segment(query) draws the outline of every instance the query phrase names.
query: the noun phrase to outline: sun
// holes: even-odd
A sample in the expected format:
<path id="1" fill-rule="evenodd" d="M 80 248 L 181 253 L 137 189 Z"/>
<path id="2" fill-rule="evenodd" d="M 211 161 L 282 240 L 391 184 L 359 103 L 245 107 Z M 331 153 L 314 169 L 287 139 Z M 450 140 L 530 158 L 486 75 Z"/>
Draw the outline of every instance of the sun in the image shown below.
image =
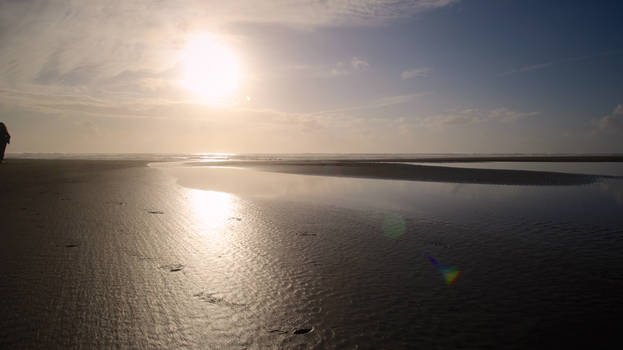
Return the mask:
<path id="1" fill-rule="evenodd" d="M 192 37 L 187 43 L 182 53 L 183 71 L 183 75 L 181 81 L 181 85 L 203 101 L 207 103 L 221 103 L 232 97 L 233 93 L 238 87 L 240 79 L 240 66 L 237 58 L 233 51 L 209 34 L 203 34 Z"/>

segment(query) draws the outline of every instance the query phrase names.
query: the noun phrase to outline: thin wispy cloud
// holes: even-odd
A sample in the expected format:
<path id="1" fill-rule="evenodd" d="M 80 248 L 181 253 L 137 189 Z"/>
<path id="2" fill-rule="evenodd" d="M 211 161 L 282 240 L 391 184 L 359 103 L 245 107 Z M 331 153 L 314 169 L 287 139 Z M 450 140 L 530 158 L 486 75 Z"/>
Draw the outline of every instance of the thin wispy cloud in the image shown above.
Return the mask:
<path id="1" fill-rule="evenodd" d="M 507 76 L 519 73 L 522 73 L 540 70 L 552 67 L 556 65 L 570 62 L 574 62 L 583 61 L 595 58 L 614 55 L 618 55 L 623 53 L 623 50 L 617 50 L 613 51 L 609 51 L 601 52 L 596 54 L 579 56 L 572 57 L 564 59 L 557 60 L 529 65 L 524 66 L 517 68 L 509 70 L 498 75 L 500 76 Z"/>
<path id="2" fill-rule="evenodd" d="M 430 68 L 426 67 L 420 67 L 422 68 L 417 68 L 411 69 L 404 71 L 400 74 L 400 76 L 402 80 L 406 80 L 416 78 L 421 78 L 428 77 L 432 71 Z"/>
<path id="3" fill-rule="evenodd" d="M 267 22 L 287 24 L 298 26 L 371 26 L 380 25 L 392 21 L 409 18 L 419 13 L 450 6 L 459 2 L 461 0 L 360 0 L 356 1 L 346 0 L 312 0 L 292 2 L 287 2 L 275 0 L 267 1 L 254 1 L 251 6 L 249 1 L 230 1 L 226 9 L 222 9 L 232 21 L 253 22 Z M 206 8 L 216 8 L 213 3 Z"/>
<path id="4" fill-rule="evenodd" d="M 418 119 L 420 124 L 433 127 L 440 127 L 491 122 L 510 123 L 523 119 L 537 116 L 539 112 L 522 112 L 503 107 L 488 109 L 473 108 L 456 110 L 451 110 L 445 113 L 423 117 Z"/>
<path id="5" fill-rule="evenodd" d="M 405 104 L 413 101 L 420 97 L 428 95 L 427 91 L 422 93 L 416 93 L 404 95 L 389 96 L 383 97 L 364 103 L 359 104 L 355 106 L 346 107 L 327 110 L 324 110 L 307 113 L 308 115 L 328 116 L 345 114 L 345 113 L 357 111 L 369 111 L 387 107 Z"/>
<path id="6" fill-rule="evenodd" d="M 506 76 L 518 73 L 528 72 L 547 68 L 552 66 L 556 63 L 563 62 L 565 61 L 559 61 L 557 62 L 548 62 L 531 65 L 525 66 L 505 72 L 500 74 L 500 76 Z"/>
<path id="7" fill-rule="evenodd" d="M 307 71 L 312 73 L 313 75 L 321 77 L 338 77 L 345 76 L 360 72 L 366 71 L 370 68 L 370 64 L 364 59 L 360 57 L 353 57 L 347 61 L 341 61 L 337 62 L 329 67 L 325 66 L 315 66 L 311 65 L 303 66 L 299 66 L 299 70 Z"/>

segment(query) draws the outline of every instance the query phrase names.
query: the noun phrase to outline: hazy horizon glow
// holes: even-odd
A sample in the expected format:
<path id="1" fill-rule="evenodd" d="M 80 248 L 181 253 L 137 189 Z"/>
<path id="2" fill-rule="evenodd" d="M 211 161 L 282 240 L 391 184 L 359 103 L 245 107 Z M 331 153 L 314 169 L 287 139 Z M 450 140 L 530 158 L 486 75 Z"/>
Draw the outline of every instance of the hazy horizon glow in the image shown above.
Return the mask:
<path id="1" fill-rule="evenodd" d="M 154 0 L 124 1 L 0 1 L 0 120 L 5 122 L 13 136 L 8 152 L 41 152 L 176 153 L 209 152 L 243 153 L 348 152 L 364 153 L 503 152 L 619 152 L 623 150 L 623 28 L 619 17 L 623 7 L 617 0 L 590 4 L 579 1 L 566 3 L 565 8 L 540 2 L 459 0 L 266 1 L 198 1 L 163 2 Z"/>

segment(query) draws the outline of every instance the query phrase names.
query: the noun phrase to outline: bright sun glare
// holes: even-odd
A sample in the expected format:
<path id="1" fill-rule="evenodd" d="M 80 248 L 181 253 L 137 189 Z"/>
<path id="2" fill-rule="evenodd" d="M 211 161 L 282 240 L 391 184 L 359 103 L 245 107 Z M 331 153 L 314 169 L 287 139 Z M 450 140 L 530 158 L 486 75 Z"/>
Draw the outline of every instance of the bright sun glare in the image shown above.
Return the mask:
<path id="1" fill-rule="evenodd" d="M 232 96 L 238 86 L 240 78 L 240 67 L 237 58 L 232 51 L 214 38 L 214 37 L 207 34 L 203 34 L 194 37 L 189 40 L 182 54 L 183 68 L 182 86 L 195 94 L 205 102 L 210 103 L 220 103 Z"/>

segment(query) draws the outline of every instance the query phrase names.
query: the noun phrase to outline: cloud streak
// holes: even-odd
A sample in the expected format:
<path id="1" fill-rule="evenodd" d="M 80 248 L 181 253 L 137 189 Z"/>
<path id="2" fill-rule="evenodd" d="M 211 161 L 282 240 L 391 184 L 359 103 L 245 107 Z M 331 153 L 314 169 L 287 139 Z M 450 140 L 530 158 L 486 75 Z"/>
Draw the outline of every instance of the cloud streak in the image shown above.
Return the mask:
<path id="1" fill-rule="evenodd" d="M 365 71 L 370 68 L 370 64 L 364 59 L 360 57 L 354 57 L 347 63 L 343 62 L 339 62 L 334 65 L 328 72 L 328 76 L 334 77 L 348 75 L 352 74 L 359 71 Z M 324 70 L 318 75 L 326 75 Z"/>
<path id="2" fill-rule="evenodd" d="M 432 71 L 430 68 L 424 67 L 420 67 L 422 68 L 416 68 L 404 71 L 400 74 L 400 76 L 402 80 L 406 80 L 416 78 L 424 78 L 429 76 Z"/>
<path id="3" fill-rule="evenodd" d="M 475 108 L 456 110 L 452 110 L 446 113 L 419 118 L 419 122 L 422 126 L 435 127 L 441 127 L 461 125 L 474 124 L 488 122 L 510 123 L 524 119 L 537 116 L 539 112 L 521 112 L 503 107 L 491 109 L 481 109 Z"/>
<path id="4" fill-rule="evenodd" d="M 561 64 L 571 62 L 576 62 L 588 60 L 595 58 L 622 54 L 623 50 L 616 50 L 612 51 L 606 51 L 590 55 L 577 56 L 564 59 L 540 63 L 524 66 L 517 68 L 509 70 L 498 75 L 500 76 L 507 76 L 522 73 L 540 70 L 552 67 Z"/>
<path id="5" fill-rule="evenodd" d="M 344 61 L 344 60 L 337 62 L 331 65 L 314 65 L 302 64 L 290 66 L 285 69 L 292 71 L 303 72 L 312 76 L 330 78 L 350 75 L 355 73 L 368 71 L 371 66 L 369 62 L 361 57 L 354 56 L 349 60 Z"/>
<path id="6" fill-rule="evenodd" d="M 230 1 L 228 8 L 222 10 L 230 20 L 244 22 L 261 22 L 278 23 L 299 26 L 371 26 L 380 25 L 393 21 L 411 17 L 419 13 L 449 6 L 459 2 L 461 0 L 360 0 L 356 1 L 346 0 L 313 0 L 290 2 L 274 0 L 270 1 Z M 214 9 L 220 6 L 209 6 Z"/>

